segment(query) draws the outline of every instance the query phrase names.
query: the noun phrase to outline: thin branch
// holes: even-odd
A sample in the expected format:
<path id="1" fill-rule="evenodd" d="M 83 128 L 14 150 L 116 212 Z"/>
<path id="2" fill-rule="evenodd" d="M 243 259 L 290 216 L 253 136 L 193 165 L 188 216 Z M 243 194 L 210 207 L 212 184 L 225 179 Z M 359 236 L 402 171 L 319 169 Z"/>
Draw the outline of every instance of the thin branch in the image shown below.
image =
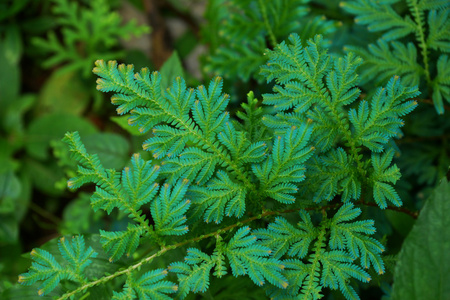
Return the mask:
<path id="1" fill-rule="evenodd" d="M 394 211 L 401 212 L 407 214 L 412 217 L 412 218 L 417 219 L 418 215 L 419 215 L 419 211 L 412 211 L 406 208 L 402 207 L 391 206 L 387 206 L 386 209 L 392 210 Z M 355 202 L 366 206 L 377 207 L 379 206 L 375 203 L 367 202 L 362 201 L 364 200 L 362 200 Z"/>

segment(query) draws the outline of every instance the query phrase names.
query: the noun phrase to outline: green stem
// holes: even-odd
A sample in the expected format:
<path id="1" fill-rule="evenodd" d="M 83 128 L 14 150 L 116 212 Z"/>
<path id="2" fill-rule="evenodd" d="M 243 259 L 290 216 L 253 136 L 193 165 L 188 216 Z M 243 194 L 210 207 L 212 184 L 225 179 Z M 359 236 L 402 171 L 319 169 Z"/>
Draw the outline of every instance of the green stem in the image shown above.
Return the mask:
<path id="1" fill-rule="evenodd" d="M 133 271 L 151 262 L 156 258 L 171 250 L 173 250 L 191 243 L 195 243 L 208 238 L 213 237 L 217 238 L 222 234 L 242 226 L 247 223 L 273 215 L 277 215 L 297 212 L 302 209 L 308 211 L 334 209 L 341 207 L 344 203 L 337 203 L 324 206 L 302 208 L 288 209 L 281 211 L 266 211 L 258 215 L 228 226 L 213 232 L 190 239 L 168 246 L 164 246 L 157 252 L 141 260 L 137 263 L 132 265 L 127 268 L 107 276 L 83 285 L 76 289 L 61 296 L 58 300 L 68 299 L 76 294 L 84 291 L 99 284 L 105 283 L 121 275 L 128 275 Z M 389 206 L 386 208 L 409 214 L 414 218 L 417 218 L 418 213 L 409 211 L 407 209 Z M 328 223 L 324 222 L 319 231 L 318 241 L 314 244 L 318 246 L 325 237 L 322 231 Z M 371 203 L 366 203 L 361 201 L 360 202 L 356 202 L 364 205 L 375 206 Z"/>
<path id="2" fill-rule="evenodd" d="M 267 11 L 264 3 L 262 0 L 258 0 L 259 5 L 262 15 L 264 23 L 264 24 L 269 35 L 269 37 L 272 48 L 275 48 L 278 43 L 274 33 L 270 25 L 267 15 Z"/>

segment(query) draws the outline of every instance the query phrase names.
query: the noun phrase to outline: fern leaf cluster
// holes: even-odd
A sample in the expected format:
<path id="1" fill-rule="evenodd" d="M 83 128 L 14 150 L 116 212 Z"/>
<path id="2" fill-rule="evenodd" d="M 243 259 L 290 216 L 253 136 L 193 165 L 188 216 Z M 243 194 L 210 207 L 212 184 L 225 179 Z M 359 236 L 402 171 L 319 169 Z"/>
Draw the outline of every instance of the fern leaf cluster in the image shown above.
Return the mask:
<path id="1" fill-rule="evenodd" d="M 111 99 L 119 114 L 129 114 L 129 124 L 138 126 L 140 131 L 150 135 L 143 145 L 159 162 L 146 161 L 138 154 L 133 155 L 130 164 L 121 172 L 103 167 L 97 155 L 88 154 L 77 133 L 67 133 L 64 139 L 79 164 L 77 176 L 69 180 L 68 185 L 72 190 L 91 182 L 97 186 L 90 200 L 94 210 L 104 209 L 109 215 L 115 208 L 129 217 L 126 229 L 117 231 L 100 231 L 100 241 L 112 264 L 126 255 L 133 261 L 129 267 L 98 279 L 68 276 L 50 253 L 34 250 L 39 255 L 29 272 L 21 275 L 20 280 L 23 285 L 43 280 L 42 295 L 51 292 L 60 280 L 67 279 L 77 282 L 79 287 L 62 295 L 67 298 L 94 286 L 124 275 L 122 290 L 113 292 L 113 299 L 168 299 L 173 296 L 183 300 L 189 293 L 204 293 L 213 281 L 227 275 L 246 276 L 258 286 L 264 286 L 267 295 L 274 299 L 320 299 L 324 288 L 340 291 L 346 299 L 359 299 L 353 287 L 356 281 L 367 282 L 372 278 L 365 269 L 372 268 L 381 275 L 385 270 L 381 254 L 385 249 L 380 242 L 371 237 L 375 231 L 374 220 L 356 220 L 362 212 L 352 201 L 373 199 L 380 208 L 386 208 L 389 201 L 398 207 L 402 203 L 394 187 L 400 176 L 399 169 L 392 162 L 395 151 L 393 139 L 397 137 L 403 124 L 402 117 L 412 111 L 418 103 L 410 99 L 419 95 L 417 87 L 403 87 L 398 77 L 393 77 L 385 87 L 377 90 L 371 99 L 360 99 L 356 70 L 363 60 L 350 53 L 343 57 L 333 57 L 327 53 L 321 35 L 308 41 L 308 46 L 304 48 L 297 34 L 292 34 L 289 43 L 283 42 L 265 53 L 269 63 L 261 68 L 261 73 L 269 81 L 275 80 L 274 93 L 262 95 L 267 108 L 261 108 L 251 91 L 238 116 L 242 121 L 232 120 L 226 109 L 230 97 L 222 92 L 222 78 L 213 78 L 207 87 L 188 88 L 183 78 L 177 77 L 169 88 L 162 90 L 160 74 L 144 68 L 136 74 L 132 65 L 119 65 L 114 61 L 97 61 L 93 72 L 98 75 L 97 90 L 114 93 Z M 184 261 L 169 261 L 166 269 L 149 265 L 156 257 L 196 241 L 196 246 L 188 248 Z M 68 260 L 81 272 L 95 254 L 81 246 L 81 237 L 77 237 L 71 251 L 75 253 L 76 261 L 67 253 Z M 142 254 L 137 250 L 144 243 L 153 247 L 150 254 Z M 205 239 L 215 239 L 215 245 L 199 248 Z"/>
<path id="2" fill-rule="evenodd" d="M 149 31 L 148 26 L 138 26 L 134 20 L 122 26 L 122 18 L 116 13 L 111 11 L 108 1 L 102 0 L 89 2 L 89 7 L 85 8 L 76 2 L 68 0 L 52 0 L 53 8 L 53 13 L 58 16 L 57 20 L 57 24 L 62 27 L 61 32 L 63 36 L 62 42 L 59 40 L 55 31 L 50 31 L 47 36 L 47 39 L 39 38 L 34 38 L 33 43 L 44 52 L 52 56 L 44 61 L 43 66 L 48 68 L 62 63 L 67 64 L 61 70 L 70 71 L 79 70 L 87 77 L 92 67 L 92 62 L 101 57 L 105 59 L 110 59 L 124 56 L 123 52 L 112 49 L 119 44 L 119 38 L 128 38 L 132 35 L 138 36 Z M 79 51 L 82 44 L 83 50 Z"/>
<path id="3" fill-rule="evenodd" d="M 292 195 L 298 190 L 291 184 L 302 180 L 303 164 L 309 157 L 314 148 L 306 147 L 310 133 L 306 125 L 295 128 L 278 137 L 274 145 L 271 156 L 267 155 L 268 148 L 264 140 L 251 143 L 244 131 L 238 131 L 229 119 L 229 113 L 225 110 L 229 96 L 222 93 L 222 80 L 219 76 L 212 80 L 208 88 L 201 86 L 195 90 L 187 89 L 183 79 L 177 78 L 172 87 L 161 94 L 160 77 L 157 72 L 150 74 L 146 68 L 134 75 L 132 66 L 118 65 L 114 62 L 106 63 L 98 61 L 94 72 L 102 78 L 98 80 L 98 89 L 105 92 L 112 91 L 118 92 L 112 99 L 113 104 L 118 105 L 118 113 L 130 112 L 129 124 L 138 124 L 142 133 L 152 129 L 153 136 L 144 142 L 143 148 L 152 152 L 155 158 L 165 157 L 161 170 L 162 176 L 167 178 L 170 184 L 177 178 L 184 178 L 195 183 L 191 190 L 193 203 L 203 215 L 205 221 L 219 223 L 225 214 L 229 216 L 241 217 L 245 210 L 245 197 L 251 191 L 256 190 L 256 184 L 250 181 L 251 171 L 261 181 L 259 195 L 253 195 L 256 202 L 263 194 L 281 202 L 294 202 Z M 188 142 L 195 146 L 186 147 Z"/>
<path id="4" fill-rule="evenodd" d="M 265 229 L 254 230 L 255 236 L 259 238 L 261 244 L 273 250 L 273 258 L 286 258 L 285 274 L 288 279 L 289 284 L 286 289 L 269 288 L 266 292 L 274 299 L 285 299 L 295 297 L 300 294 L 306 299 L 315 299 L 320 297 L 321 286 L 340 290 L 348 300 L 358 298 L 356 293 L 349 283 L 349 278 L 354 278 L 360 281 L 366 282 L 370 281 L 370 275 L 363 269 L 368 269 L 372 265 L 379 274 L 384 273 L 384 264 L 380 255 L 385 249 L 378 241 L 368 236 L 375 232 L 373 221 L 369 220 L 350 222 L 361 214 L 361 210 L 357 208 L 352 204 L 346 202 L 330 220 L 324 217 L 318 227 L 313 225 L 310 215 L 305 211 L 300 211 L 300 221 L 295 227 L 284 218 L 279 217 Z M 308 256 L 309 249 L 314 249 L 314 253 Z M 353 261 L 358 259 L 360 266 Z M 327 238 L 327 231 L 331 232 Z"/>
<path id="5" fill-rule="evenodd" d="M 33 260 L 30 270 L 26 273 L 19 275 L 19 283 L 26 285 L 30 285 L 38 281 L 42 281 L 38 293 L 40 295 L 45 295 L 52 291 L 62 280 L 70 280 L 82 284 L 87 282 L 88 280 L 84 273 L 85 268 L 93 261 L 89 260 L 96 257 L 97 253 L 90 247 L 86 249 L 83 236 L 75 236 L 71 242 L 63 237 L 59 240 L 58 245 L 59 250 L 66 262 L 62 265 L 57 261 L 52 254 L 45 250 L 39 249 L 35 249 L 30 253 Z"/>
<path id="6" fill-rule="evenodd" d="M 161 269 L 158 269 L 147 272 L 138 278 L 134 277 L 133 273 L 129 274 L 122 293 L 114 292 L 112 299 L 115 300 L 142 299 L 159 299 L 164 300 L 173 299 L 167 294 L 172 294 L 176 292 L 178 288 L 174 283 L 166 280 L 161 280 L 166 277 L 168 273 L 167 270 Z"/>
<path id="7" fill-rule="evenodd" d="M 190 201 L 185 198 L 188 182 L 187 180 L 180 180 L 172 187 L 167 183 L 160 189 L 156 179 L 160 171 L 160 165 L 152 165 L 150 161 L 144 161 L 139 154 L 133 155 L 130 167 L 125 167 L 121 174 L 112 169 L 104 169 L 97 155 L 87 154 L 77 132 L 66 134 L 64 141 L 69 144 L 70 150 L 79 163 L 78 176 L 69 180 L 68 186 L 73 189 L 90 182 L 97 184 L 96 190 L 91 198 L 91 204 L 94 210 L 103 209 L 109 214 L 115 207 L 128 215 L 135 223 L 130 223 L 126 231 L 109 232 L 100 230 L 101 242 L 110 257 L 110 261 L 115 261 L 121 258 L 124 254 L 128 256 L 134 252 L 138 246 L 142 237 L 147 237 L 157 239 L 162 236 L 175 235 L 182 235 L 188 231 L 185 214 L 190 205 Z M 150 205 L 150 209 L 155 225 L 149 225 L 149 221 L 140 208 L 145 205 Z"/>
<path id="8" fill-rule="evenodd" d="M 239 78 L 246 82 L 252 77 L 261 82 L 263 78 L 258 73 L 259 66 L 265 63 L 262 49 L 265 49 L 269 44 L 272 48 L 280 41 L 284 39 L 292 32 L 296 32 L 306 39 L 311 38 L 315 34 L 330 34 L 338 27 L 338 22 L 328 21 L 322 16 L 312 16 L 306 15 L 310 9 L 307 5 L 309 0 L 240 1 L 232 0 L 220 1 L 211 1 L 208 12 L 206 14 L 209 22 L 213 24 L 212 28 L 218 28 L 217 32 L 211 32 L 211 36 L 219 35 L 220 39 L 216 42 L 210 40 L 212 52 L 207 61 L 206 66 L 206 71 L 213 71 L 226 77 Z"/>
<path id="9" fill-rule="evenodd" d="M 394 166 L 385 172 L 392 160 L 393 152 L 383 155 L 383 166 L 375 162 L 380 161 L 379 153 L 391 148 L 388 143 L 400 133 L 400 129 L 404 124 L 401 117 L 409 113 L 417 106 L 417 102 L 409 100 L 419 94 L 418 89 L 403 87 L 398 77 L 393 77 L 384 88 L 379 88 L 370 101 L 366 100 L 360 101 L 357 109 L 350 106 L 359 98 L 358 77 L 355 70 L 363 61 L 351 53 L 342 58 L 334 59 L 321 46 L 320 35 L 313 41 L 308 41 L 309 47 L 303 48 L 300 39 L 297 35 L 290 35 L 290 45 L 283 42 L 274 50 L 266 52 L 269 59 L 268 65 L 262 67 L 262 72 L 269 81 L 275 79 L 276 83 L 272 94 L 265 94 L 263 103 L 273 106 L 274 113 L 263 118 L 263 123 L 279 132 L 285 132 L 293 124 L 301 124 L 307 121 L 311 123 L 313 128 L 311 139 L 317 150 L 317 154 L 308 164 L 312 181 L 303 186 L 304 190 L 314 191 L 314 201 L 331 200 L 340 194 L 343 201 L 359 199 L 363 185 L 373 187 L 373 198 L 381 208 L 386 208 L 386 198 L 397 206 L 401 205 L 400 199 L 392 186 L 400 177 L 399 169 Z M 369 165 L 371 161 L 373 165 L 373 170 Z"/>
<path id="10" fill-rule="evenodd" d="M 448 1 L 408 0 L 406 14 L 400 14 L 394 7 L 398 4 L 399 0 L 386 1 L 355 0 L 341 3 L 342 8 L 356 16 L 355 23 L 367 26 L 369 31 L 382 33 L 381 37 L 376 44 L 370 44 L 368 49 L 352 46 L 346 46 L 347 50 L 356 53 L 364 59 L 363 69 L 361 74 L 364 82 L 384 83 L 388 78 L 394 75 L 401 76 L 405 85 L 420 85 L 429 88 L 428 96 L 432 98 L 437 112 L 441 114 L 444 112 L 444 101 L 450 102 L 450 83 L 448 74 L 449 64 L 447 54 L 450 50 L 450 22 L 449 18 L 450 8 Z M 409 42 L 403 43 L 406 38 Z"/>

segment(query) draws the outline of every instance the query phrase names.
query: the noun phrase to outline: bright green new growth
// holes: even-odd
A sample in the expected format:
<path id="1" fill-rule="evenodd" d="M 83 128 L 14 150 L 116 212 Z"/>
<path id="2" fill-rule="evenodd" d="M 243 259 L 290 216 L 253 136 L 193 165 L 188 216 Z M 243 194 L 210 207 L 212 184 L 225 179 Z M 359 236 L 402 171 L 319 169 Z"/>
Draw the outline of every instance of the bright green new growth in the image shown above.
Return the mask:
<path id="1" fill-rule="evenodd" d="M 63 41 L 59 41 L 54 31 L 49 32 L 47 39 L 37 38 L 33 40 L 34 44 L 47 53 L 49 53 L 53 56 L 44 61 L 44 67 L 51 67 L 63 63 L 68 64 L 60 70 L 78 70 L 82 71 L 84 76 L 88 76 L 92 66 L 92 62 L 99 58 L 108 59 L 118 58 L 123 56 L 124 52 L 111 49 L 118 45 L 120 38 L 128 38 L 132 35 L 138 36 L 150 31 L 147 26 L 137 26 L 135 20 L 123 25 L 120 15 L 111 11 L 108 1 L 103 0 L 89 1 L 89 8 L 84 8 L 75 1 L 67 0 L 52 0 L 54 5 L 53 12 L 58 15 L 57 24 L 62 26 Z"/>
<path id="2" fill-rule="evenodd" d="M 400 176 L 399 169 L 392 162 L 394 151 L 392 139 L 399 135 L 403 123 L 400 117 L 410 112 L 418 104 L 407 99 L 418 95 L 418 88 L 404 88 L 396 76 L 370 100 L 359 100 L 359 105 L 355 105 L 360 93 L 357 87 L 358 77 L 355 71 L 362 59 L 350 54 L 342 58 L 332 58 L 322 47 L 321 36 L 307 42 L 309 47 L 303 48 L 298 35 L 291 35 L 289 45 L 283 42 L 272 51 L 267 51 L 268 65 L 262 67 L 262 74 L 277 83 L 272 94 L 264 95 L 264 104 L 273 105 L 274 114 L 264 116 L 251 92 L 248 96 L 248 104 L 243 105 L 245 112 L 237 114 L 243 122 L 231 120 L 226 108 L 229 96 L 222 93 L 222 81 L 220 77 L 213 78 L 208 87 L 187 88 L 183 78 L 176 78 L 169 89 L 161 91 L 159 73 L 144 69 L 134 74 L 133 66 L 119 65 L 114 61 L 97 61 L 93 72 L 100 77 L 97 81 L 99 91 L 115 93 L 111 99 L 119 114 L 130 113 L 129 124 L 139 126 L 140 131 L 153 133 L 143 144 L 144 149 L 151 151 L 154 157 L 163 160 L 159 166 L 142 159 L 139 154 L 133 155 L 130 166 L 120 172 L 104 168 L 96 155 L 88 154 L 77 133 L 67 133 L 64 139 L 79 164 L 77 176 L 67 183 L 72 190 L 90 182 L 97 186 L 90 200 L 94 210 L 102 209 L 109 213 L 116 208 L 130 217 L 127 229 L 120 231 L 100 231 L 100 242 L 113 263 L 125 255 L 132 256 L 140 244 L 148 244 L 158 249 L 156 253 L 141 257 L 127 268 L 96 280 L 60 275 L 60 268 L 49 252 L 33 251 L 39 254 L 28 273 L 22 274 L 19 281 L 25 284 L 45 280 L 41 294 L 48 294 L 62 278 L 79 283 L 79 288 L 67 292 L 60 298 L 65 299 L 122 275 L 127 275 L 123 290 L 114 292 L 114 299 L 170 299 L 170 293 L 183 300 L 190 292 L 204 292 L 209 288 L 211 274 L 219 279 L 231 271 L 232 276 L 248 276 L 256 285 L 265 287 L 266 294 L 274 299 L 320 299 L 323 288 L 338 290 L 348 299 L 357 299 L 353 279 L 368 283 L 370 276 L 364 269 L 372 267 L 381 275 L 384 271 L 381 243 L 369 236 L 376 231 L 372 220 L 354 220 L 362 213 L 351 200 L 375 201 L 381 208 L 387 208 L 387 200 L 400 207 L 401 201 L 393 186 Z M 208 238 L 215 238 L 215 249 L 188 248 L 184 262 L 173 262 L 165 269 L 152 270 L 146 265 L 168 251 Z M 297 226 L 280 215 L 265 227 L 252 230 L 245 224 L 292 211 L 300 211 Z M 166 279 L 168 272 L 177 274 L 178 285 Z M 82 254 L 80 271 L 88 265 L 88 254 Z M 47 281 L 52 274 L 59 280 Z M 145 211 L 149 211 L 152 217 L 150 222 Z M 188 227 L 197 229 L 188 233 Z M 270 210 L 281 208 L 287 211 Z"/>

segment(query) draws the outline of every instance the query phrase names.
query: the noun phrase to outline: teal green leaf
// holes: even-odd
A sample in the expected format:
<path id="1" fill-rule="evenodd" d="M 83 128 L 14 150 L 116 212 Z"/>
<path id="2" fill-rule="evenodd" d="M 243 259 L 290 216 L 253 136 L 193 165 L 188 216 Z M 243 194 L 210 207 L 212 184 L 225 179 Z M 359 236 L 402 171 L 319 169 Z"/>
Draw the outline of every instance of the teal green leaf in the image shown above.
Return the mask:
<path id="1" fill-rule="evenodd" d="M 176 273 L 179 281 L 179 295 L 183 298 L 191 291 L 195 293 L 204 292 L 209 288 L 210 282 L 210 275 L 211 269 L 215 266 L 216 262 L 208 255 L 197 249 L 193 248 L 189 248 L 187 251 L 187 255 L 185 258 L 185 262 L 174 262 L 168 267 L 168 271 Z"/>
<path id="2" fill-rule="evenodd" d="M 250 227 L 241 227 L 235 234 L 228 244 L 225 252 L 231 265 L 232 273 L 235 277 L 239 276 L 248 275 L 253 282 L 259 286 L 263 286 L 266 280 L 272 284 L 280 288 L 286 288 L 288 285 L 287 279 L 283 276 L 281 272 L 284 268 L 283 262 L 273 257 L 269 257 L 272 251 L 267 247 L 256 243 L 257 237 L 254 235 L 249 235 L 250 231 Z"/>
<path id="3" fill-rule="evenodd" d="M 184 180 L 180 180 L 177 184 L 172 187 L 168 184 L 166 184 L 161 188 L 159 196 L 153 202 L 151 206 L 151 211 L 153 219 L 155 223 L 155 232 L 162 235 L 183 235 L 188 231 L 188 227 L 186 224 L 186 218 L 185 214 L 189 207 L 191 201 L 184 198 L 189 185 L 186 179 Z"/>
<path id="4" fill-rule="evenodd" d="M 156 269 L 151 271 L 147 272 L 138 278 L 134 278 L 134 275 L 129 275 L 127 280 L 124 286 L 124 290 L 120 293 L 114 292 L 112 299 L 117 300 L 142 299 L 167 300 L 174 299 L 166 294 L 171 294 L 176 292 L 178 288 L 177 285 L 169 281 L 161 280 L 166 277 L 168 273 L 167 270 L 161 269 Z"/>
<path id="5" fill-rule="evenodd" d="M 38 281 L 43 281 L 38 292 L 39 295 L 45 295 L 52 291 L 59 283 L 60 281 L 65 279 L 74 281 L 80 283 L 84 283 L 88 280 L 83 273 L 85 268 L 92 262 L 91 258 L 95 258 L 98 254 L 90 247 L 86 250 L 83 236 L 75 236 L 71 243 L 63 237 L 59 240 L 58 245 L 61 254 L 66 261 L 69 267 L 63 267 L 57 262 L 52 254 L 47 251 L 37 248 L 30 253 L 34 261 L 28 272 L 19 275 L 19 283 L 26 285 L 30 285 Z"/>
<path id="6" fill-rule="evenodd" d="M 305 125 L 299 128 L 294 127 L 290 129 L 282 136 L 278 136 L 273 145 L 272 150 L 272 155 L 267 157 L 263 163 L 258 165 L 252 165 L 253 172 L 261 183 L 261 191 L 266 195 L 282 203 L 294 203 L 295 197 L 291 195 L 296 193 L 298 189 L 293 183 L 304 181 L 305 168 L 304 163 L 313 155 L 314 147 L 307 147 L 312 131 L 310 127 Z"/>
<path id="7" fill-rule="evenodd" d="M 382 154 L 372 154 L 372 164 L 374 169 L 373 178 L 373 196 L 375 201 L 379 207 L 383 209 L 387 207 L 387 199 L 391 202 L 396 206 L 401 206 L 402 202 L 400 198 L 394 188 L 391 184 L 395 184 L 401 176 L 399 168 L 395 164 L 391 166 L 392 159 L 395 153 L 394 149 L 389 149 L 388 151 Z"/>
<path id="8" fill-rule="evenodd" d="M 116 231 L 108 232 L 100 229 L 100 235 L 101 237 L 100 242 L 110 257 L 109 260 L 111 262 L 118 260 L 124 253 L 128 257 L 133 253 L 139 245 L 141 235 L 144 233 L 144 229 L 137 225 L 129 224 L 126 231 Z"/>

